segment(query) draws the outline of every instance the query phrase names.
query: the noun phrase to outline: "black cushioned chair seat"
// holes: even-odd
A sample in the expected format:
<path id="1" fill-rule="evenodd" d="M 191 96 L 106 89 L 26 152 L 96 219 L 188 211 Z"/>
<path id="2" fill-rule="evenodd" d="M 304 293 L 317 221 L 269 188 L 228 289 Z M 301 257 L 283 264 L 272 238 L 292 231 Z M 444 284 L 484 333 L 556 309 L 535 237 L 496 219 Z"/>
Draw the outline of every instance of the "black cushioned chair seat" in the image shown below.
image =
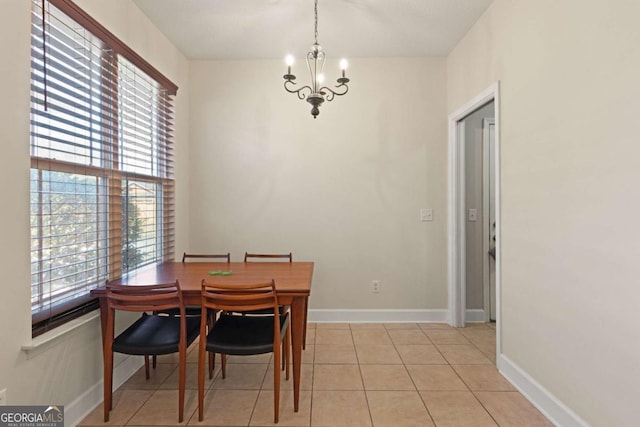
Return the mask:
<path id="1" fill-rule="evenodd" d="M 274 323 L 273 316 L 252 316 L 230 315 L 222 315 L 216 322 L 212 330 L 207 337 L 206 351 L 231 355 L 252 355 L 273 352 L 273 346 L 274 332 L 273 327 Z M 284 336 L 289 320 L 288 313 L 280 316 L 281 336 Z"/>
<path id="2" fill-rule="evenodd" d="M 180 317 L 149 315 L 145 313 L 141 317 L 118 336 L 113 343 L 113 351 L 123 353 L 135 355 L 157 355 L 168 354 L 178 352 L 180 333 Z M 187 347 L 192 343 L 199 334 L 200 322 L 200 317 L 185 317 L 186 325 L 186 339 Z"/>

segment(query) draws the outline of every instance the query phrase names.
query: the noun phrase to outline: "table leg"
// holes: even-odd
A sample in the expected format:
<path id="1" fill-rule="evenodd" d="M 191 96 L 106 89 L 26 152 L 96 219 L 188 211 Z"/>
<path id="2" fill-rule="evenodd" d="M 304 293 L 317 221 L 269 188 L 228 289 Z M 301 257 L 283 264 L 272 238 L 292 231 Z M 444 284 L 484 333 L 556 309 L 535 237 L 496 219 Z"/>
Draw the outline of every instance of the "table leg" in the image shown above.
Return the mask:
<path id="1" fill-rule="evenodd" d="M 100 314 L 102 341 L 103 353 L 105 349 L 105 344 L 107 328 L 107 304 L 106 297 L 99 298 Z"/>
<path id="2" fill-rule="evenodd" d="M 294 412 L 298 412 L 299 406 L 300 376 L 301 377 L 302 342 L 304 331 L 304 317 L 305 301 L 307 297 L 294 297 L 292 303 L 291 311 L 292 321 L 291 337 L 292 339 L 293 372 L 294 390 Z"/>

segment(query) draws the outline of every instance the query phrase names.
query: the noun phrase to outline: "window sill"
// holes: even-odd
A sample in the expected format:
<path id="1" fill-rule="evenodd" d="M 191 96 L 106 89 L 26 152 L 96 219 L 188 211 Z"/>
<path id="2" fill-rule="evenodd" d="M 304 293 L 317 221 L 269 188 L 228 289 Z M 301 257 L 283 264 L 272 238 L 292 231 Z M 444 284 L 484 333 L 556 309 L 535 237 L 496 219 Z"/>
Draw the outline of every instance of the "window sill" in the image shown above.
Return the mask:
<path id="1" fill-rule="evenodd" d="M 100 318 L 100 311 L 96 310 L 68 322 L 32 339 L 30 343 L 21 347 L 21 350 L 25 352 L 28 360 L 41 353 L 60 342 L 64 338 L 77 331 L 81 326 Z"/>

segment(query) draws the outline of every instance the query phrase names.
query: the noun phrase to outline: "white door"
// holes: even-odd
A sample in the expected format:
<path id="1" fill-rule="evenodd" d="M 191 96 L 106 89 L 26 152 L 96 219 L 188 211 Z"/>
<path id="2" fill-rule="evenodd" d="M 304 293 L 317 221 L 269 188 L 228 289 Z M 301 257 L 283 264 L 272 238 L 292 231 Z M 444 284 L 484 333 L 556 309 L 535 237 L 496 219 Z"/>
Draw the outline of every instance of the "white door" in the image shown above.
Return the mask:
<path id="1" fill-rule="evenodd" d="M 489 320 L 496 321 L 496 264 L 495 260 L 496 254 L 496 226 L 495 173 L 495 119 L 483 119 L 483 125 L 484 177 L 484 191 L 485 211 L 486 213 L 484 227 L 485 231 L 484 235 L 486 252 L 485 257 L 485 280 L 488 282 L 485 288 L 487 293 L 489 308 L 485 307 L 489 314 Z"/>

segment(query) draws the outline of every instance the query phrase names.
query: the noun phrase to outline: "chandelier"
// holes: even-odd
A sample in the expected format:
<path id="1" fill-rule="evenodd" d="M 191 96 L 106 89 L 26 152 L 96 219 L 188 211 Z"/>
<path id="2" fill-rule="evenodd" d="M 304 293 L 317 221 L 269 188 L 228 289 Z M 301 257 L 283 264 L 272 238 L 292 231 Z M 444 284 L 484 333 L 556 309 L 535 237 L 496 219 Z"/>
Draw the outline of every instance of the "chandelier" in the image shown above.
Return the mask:
<path id="1" fill-rule="evenodd" d="M 283 76 L 285 80 L 284 87 L 288 92 L 296 94 L 300 100 L 305 100 L 312 105 L 311 113 L 315 119 L 319 113 L 319 108 L 325 100 L 329 102 L 333 100 L 336 95 L 339 96 L 345 95 L 348 91 L 348 87 L 347 83 L 351 80 L 345 76 L 346 69 L 348 64 L 345 58 L 340 61 L 340 67 L 343 76 L 337 79 L 338 84 L 332 89 L 322 85 L 324 81 L 323 69 L 325 60 L 325 54 L 318 42 L 318 0 L 314 0 L 315 30 L 315 41 L 306 57 L 307 64 L 311 75 L 311 85 L 306 85 L 296 89 L 295 75 L 291 73 L 291 68 L 294 62 L 293 55 L 287 55 L 286 62 L 288 69 L 287 73 Z"/>

